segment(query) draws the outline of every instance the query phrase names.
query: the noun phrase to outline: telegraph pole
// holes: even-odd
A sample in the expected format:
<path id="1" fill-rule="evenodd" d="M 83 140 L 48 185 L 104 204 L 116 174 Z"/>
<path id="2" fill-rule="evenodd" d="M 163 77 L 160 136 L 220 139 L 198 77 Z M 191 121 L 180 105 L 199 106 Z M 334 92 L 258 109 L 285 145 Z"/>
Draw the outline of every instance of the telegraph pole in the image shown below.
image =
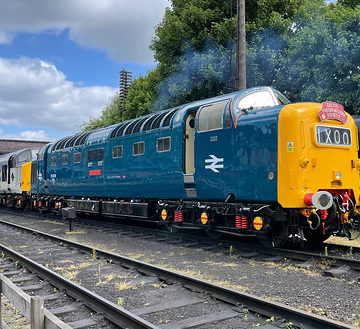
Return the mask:
<path id="1" fill-rule="evenodd" d="M 239 90 L 246 89 L 246 41 L 245 18 L 245 0 L 237 0 L 237 59 L 237 89 Z"/>

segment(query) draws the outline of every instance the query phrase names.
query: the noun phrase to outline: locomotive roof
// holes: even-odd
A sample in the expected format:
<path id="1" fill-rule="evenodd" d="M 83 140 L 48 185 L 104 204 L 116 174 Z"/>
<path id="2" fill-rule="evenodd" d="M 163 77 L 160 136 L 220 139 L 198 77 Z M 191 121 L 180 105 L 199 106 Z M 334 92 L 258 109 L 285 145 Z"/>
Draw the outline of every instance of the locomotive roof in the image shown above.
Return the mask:
<path id="1" fill-rule="evenodd" d="M 247 89 L 238 91 L 231 93 L 192 102 L 176 107 L 169 109 L 155 112 L 106 127 L 65 137 L 54 143 L 50 147 L 50 152 L 83 145 L 91 145 L 103 143 L 110 138 L 118 137 L 160 128 L 172 128 L 172 120 L 175 114 L 180 111 L 182 112 L 183 116 L 189 111 L 208 103 L 244 96 L 255 91 L 262 90 L 275 90 L 270 87 L 255 87 Z"/>
<path id="2" fill-rule="evenodd" d="M 0 156 L 0 163 L 8 162 L 7 161 L 11 158 L 10 157 L 14 156 L 15 157 L 27 151 L 29 151 L 31 153 L 31 157 L 33 157 L 35 152 L 39 151 L 38 150 L 38 149 L 27 148 L 25 149 L 20 150 L 5 154 Z"/>

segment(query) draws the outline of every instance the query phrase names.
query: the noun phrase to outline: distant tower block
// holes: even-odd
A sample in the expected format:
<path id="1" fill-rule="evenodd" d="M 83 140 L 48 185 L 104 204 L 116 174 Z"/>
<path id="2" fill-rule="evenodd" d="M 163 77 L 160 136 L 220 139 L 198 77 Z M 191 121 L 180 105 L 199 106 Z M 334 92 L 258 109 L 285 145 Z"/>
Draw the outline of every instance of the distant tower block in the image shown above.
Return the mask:
<path id="1" fill-rule="evenodd" d="M 132 78 L 132 73 L 128 71 L 124 70 L 123 70 L 121 71 L 120 72 L 120 84 L 119 93 L 121 102 L 124 102 L 126 99 Z"/>

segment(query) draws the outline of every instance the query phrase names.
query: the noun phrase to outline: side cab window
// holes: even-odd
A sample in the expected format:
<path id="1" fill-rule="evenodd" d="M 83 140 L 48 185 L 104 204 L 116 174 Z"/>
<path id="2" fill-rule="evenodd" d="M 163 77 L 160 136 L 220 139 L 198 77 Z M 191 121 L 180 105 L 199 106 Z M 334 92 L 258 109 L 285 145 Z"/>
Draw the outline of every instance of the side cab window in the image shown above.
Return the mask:
<path id="1" fill-rule="evenodd" d="M 200 108 L 199 111 L 197 125 L 197 131 L 200 132 L 222 129 L 223 128 L 223 124 L 224 110 L 228 100 L 222 101 L 206 105 Z"/>

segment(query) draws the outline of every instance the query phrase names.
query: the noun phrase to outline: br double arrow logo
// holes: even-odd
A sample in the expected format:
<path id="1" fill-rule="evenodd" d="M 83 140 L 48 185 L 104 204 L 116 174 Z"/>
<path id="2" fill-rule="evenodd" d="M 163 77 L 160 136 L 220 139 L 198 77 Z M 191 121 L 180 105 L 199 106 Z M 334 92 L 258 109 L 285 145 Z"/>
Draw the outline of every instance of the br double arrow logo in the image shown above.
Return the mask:
<path id="1" fill-rule="evenodd" d="M 214 155 L 209 155 L 210 159 L 205 159 L 205 163 L 211 163 L 206 165 L 205 164 L 205 169 L 209 169 L 216 173 L 217 173 L 220 171 L 216 169 L 224 168 L 223 161 L 225 160 L 222 158 L 218 158 Z"/>

